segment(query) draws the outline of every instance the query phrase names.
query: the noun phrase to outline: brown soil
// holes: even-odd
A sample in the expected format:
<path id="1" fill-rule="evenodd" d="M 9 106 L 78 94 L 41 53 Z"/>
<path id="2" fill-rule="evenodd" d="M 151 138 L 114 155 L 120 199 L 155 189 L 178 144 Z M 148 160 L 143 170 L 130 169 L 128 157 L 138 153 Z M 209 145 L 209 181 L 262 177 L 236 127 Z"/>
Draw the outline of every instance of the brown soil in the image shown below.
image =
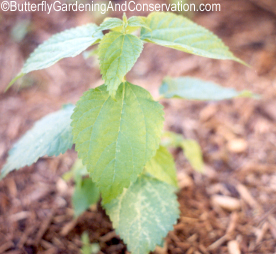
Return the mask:
<path id="1" fill-rule="evenodd" d="M 248 89 L 263 96 L 261 100 L 237 99 L 232 101 L 216 102 L 162 101 L 166 114 L 165 128 L 183 134 L 184 137 L 197 139 L 203 149 L 206 173 L 202 175 L 192 170 L 180 150 L 172 151 L 176 161 L 181 189 L 178 194 L 181 212 L 181 216 L 174 230 L 168 234 L 164 249 L 158 248 L 155 253 L 228 253 L 232 254 L 245 253 L 276 253 L 276 117 L 276 26 L 275 5 L 266 6 L 272 1 L 239 0 L 204 1 L 207 2 L 221 2 L 222 12 L 198 13 L 194 16 L 194 20 L 220 36 L 236 55 L 251 65 L 252 69 L 234 62 L 207 59 L 152 45 L 145 45 L 145 49 L 128 78 L 132 83 L 146 87 L 154 96 L 158 96 L 158 88 L 164 76 L 169 75 L 174 77 L 188 75 L 213 81 L 228 87 L 234 87 L 239 90 Z M 70 198 L 73 190 L 73 183 L 67 184 L 61 178 L 62 174 L 70 169 L 76 157 L 75 151 L 70 151 L 57 158 L 42 158 L 34 165 L 9 174 L 0 184 L 0 253 L 20 254 L 25 253 L 78 253 L 81 246 L 80 236 L 86 230 L 89 234 L 90 240 L 100 244 L 101 253 L 126 253 L 126 247 L 113 230 L 110 221 L 99 205 L 90 209 L 74 221 Z M 86 89 L 97 86 L 102 83 L 97 65 L 93 59 L 84 60 L 81 56 L 71 59 L 63 60 L 53 67 L 27 75 L 34 85 L 23 89 L 13 88 L 4 94 L 4 88 L 15 74 L 19 71 L 23 61 L 35 47 L 52 34 L 74 26 L 93 21 L 94 17 L 88 13 L 54 13 L 50 15 L 35 13 L 7 13 L 1 17 L 0 34 L 0 113 L 0 166 L 4 165 L 8 151 L 16 140 L 32 126 L 34 122 L 43 116 L 58 109 L 65 103 L 71 102 L 75 103 Z M 22 42 L 16 43 L 11 39 L 10 32 L 13 26 L 22 19 L 28 19 L 32 21 L 31 29 Z M 227 201 L 226 210 L 221 202 Z M 114 15 L 120 17 L 121 12 Z"/>

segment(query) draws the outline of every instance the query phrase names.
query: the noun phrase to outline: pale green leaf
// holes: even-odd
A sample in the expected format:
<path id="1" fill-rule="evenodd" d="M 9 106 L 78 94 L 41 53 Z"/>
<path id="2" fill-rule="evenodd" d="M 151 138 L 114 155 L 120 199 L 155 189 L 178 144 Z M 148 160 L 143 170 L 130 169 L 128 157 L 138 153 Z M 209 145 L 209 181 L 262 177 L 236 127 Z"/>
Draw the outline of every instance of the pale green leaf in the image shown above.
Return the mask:
<path id="1" fill-rule="evenodd" d="M 177 181 L 176 170 L 174 160 L 172 156 L 168 150 L 164 146 L 160 146 L 156 153 L 156 155 L 147 163 L 145 167 L 145 171 L 154 177 L 160 180 L 172 185 L 176 187 L 178 187 Z"/>
<path id="2" fill-rule="evenodd" d="M 177 148 L 179 147 L 183 149 L 183 152 L 186 158 L 194 169 L 202 173 L 204 168 L 204 165 L 202 151 L 200 146 L 196 140 L 190 139 L 185 139 L 179 134 L 173 133 L 175 132 L 164 132 L 162 136 L 162 140 L 161 144 L 162 144 L 167 147 L 173 147 Z"/>
<path id="3" fill-rule="evenodd" d="M 32 71 L 46 68 L 54 64 L 60 60 L 67 57 L 74 57 L 79 54 L 93 44 L 99 41 L 103 36 L 102 31 L 97 31 L 98 27 L 94 24 L 86 24 L 88 25 L 81 26 L 74 28 L 66 30 L 60 33 L 54 35 L 47 40 L 36 48 L 26 61 L 20 73 L 11 81 L 6 90 L 19 78 L 28 73 Z"/>
<path id="4" fill-rule="evenodd" d="M 128 27 L 139 27 L 137 28 L 141 27 L 145 28 L 147 30 L 151 30 L 151 29 L 147 23 L 146 24 L 146 19 L 145 17 L 137 16 L 133 16 L 128 19 Z"/>
<path id="5" fill-rule="evenodd" d="M 214 34 L 203 27 L 198 25 L 185 17 L 168 12 L 166 13 L 154 12 L 149 15 L 146 20 L 147 25 L 150 27 L 151 31 L 144 29 L 141 30 L 141 39 L 150 42 L 163 46 L 169 47 L 189 53 L 201 56 L 218 59 L 228 59 L 237 61 L 243 63 L 240 59 L 236 58 L 229 50 L 227 46 Z"/>
<path id="6" fill-rule="evenodd" d="M 83 254 L 91 254 L 91 247 L 88 233 L 86 232 L 84 232 L 81 236 L 82 245 L 81 252 Z"/>
<path id="7" fill-rule="evenodd" d="M 64 179 L 62 180 L 68 181 L 73 178 L 74 178 L 75 184 L 77 185 L 81 184 L 81 181 L 83 176 L 87 176 L 88 174 L 86 167 L 83 165 L 81 160 L 79 159 L 77 159 L 73 165 L 70 171 L 67 172 L 63 174 L 62 178 Z"/>
<path id="8" fill-rule="evenodd" d="M 183 139 L 182 135 L 172 132 L 168 131 L 164 131 L 166 132 L 163 132 L 162 137 L 161 144 L 166 147 L 179 147 L 180 143 L 184 140 Z"/>
<path id="9" fill-rule="evenodd" d="M 185 156 L 191 165 L 196 171 L 203 172 L 203 165 L 204 167 L 202 151 L 200 146 L 197 141 L 190 139 L 186 139 L 182 141 L 180 145 L 182 148 Z"/>
<path id="10" fill-rule="evenodd" d="M 137 30 L 138 29 L 142 27 L 143 27 L 148 30 L 151 30 L 147 24 L 146 25 L 145 19 L 147 18 L 140 16 L 133 16 L 131 17 L 121 25 L 117 27 L 111 29 L 114 31 L 120 32 L 124 31 L 126 34 L 130 34 Z"/>
<path id="11" fill-rule="evenodd" d="M 46 156 L 44 155 L 52 156 L 56 156 L 60 154 L 65 152 L 72 147 L 73 143 L 72 139 L 72 130 L 70 124 L 71 120 L 70 117 L 73 113 L 74 105 L 69 104 L 62 109 L 54 113 L 48 115 L 44 117 L 40 120 L 35 123 L 34 127 L 25 134 L 13 147 L 9 152 L 9 156 L 7 162 L 4 166 L 1 172 L 1 178 L 5 177 L 8 173 L 15 169 L 21 168 L 25 166 L 29 166 L 37 161 L 39 157 Z"/>
<path id="12" fill-rule="evenodd" d="M 117 27 L 121 27 L 123 25 L 123 21 L 121 19 L 115 18 L 106 18 L 99 27 L 99 30 L 105 30 L 112 29 Z"/>
<path id="13" fill-rule="evenodd" d="M 237 97 L 255 97 L 255 95 L 247 91 L 243 91 L 239 92 L 232 88 L 228 88 L 222 87 L 212 82 L 204 81 L 200 79 L 187 77 L 174 78 L 176 79 L 168 78 L 164 79 L 159 91 L 161 95 L 162 95 L 166 98 L 180 98 L 190 100 L 210 100 L 215 101 L 220 100 L 231 99 Z"/>
<path id="14" fill-rule="evenodd" d="M 177 198 L 174 192 L 174 187 L 168 184 L 153 178 L 145 176 L 140 176 L 136 182 L 131 185 L 128 189 L 124 189 L 124 191 L 120 196 L 104 206 L 111 220 L 116 231 L 127 245 L 129 251 L 133 254 L 146 254 L 155 249 L 156 245 L 161 245 L 163 238 L 167 236 L 168 231 L 172 230 L 179 216 L 179 212 Z"/>
<path id="15" fill-rule="evenodd" d="M 90 243 L 89 236 L 87 232 L 84 232 L 81 237 L 82 243 L 81 253 L 84 254 L 95 254 L 99 253 L 100 249 L 100 245 L 97 243 L 92 243 L 92 244 Z"/>
<path id="16" fill-rule="evenodd" d="M 129 184 L 137 179 L 137 175 L 141 173 L 145 165 L 154 155 L 159 145 L 163 124 L 163 112 L 162 107 L 159 103 L 154 101 L 148 91 L 138 86 L 125 82 L 120 85 L 116 94 L 115 101 L 108 93 L 105 84 L 95 89 L 90 90 L 84 94 L 78 103 L 72 116 L 72 123 L 74 140 L 79 158 L 81 158 L 88 171 L 91 175 L 93 180 L 100 189 L 104 202 L 108 202 L 119 195 Z"/>
<path id="17" fill-rule="evenodd" d="M 72 197 L 72 201 L 74 210 L 74 214 L 76 217 L 80 215 L 92 205 L 98 202 L 100 196 L 99 191 L 99 190 L 96 186 L 96 184 L 92 182 L 91 178 L 85 178 L 81 180 L 81 184 L 75 186 L 74 192 Z"/>
<path id="18" fill-rule="evenodd" d="M 125 76 L 131 69 L 137 60 L 143 48 L 143 44 L 141 40 L 137 37 L 133 35 L 129 34 L 123 34 L 119 32 L 114 32 L 114 31 L 105 35 L 101 42 L 99 46 L 99 53 L 100 65 L 101 73 L 105 82 L 108 91 L 114 96 L 118 87 L 123 80 Z"/>

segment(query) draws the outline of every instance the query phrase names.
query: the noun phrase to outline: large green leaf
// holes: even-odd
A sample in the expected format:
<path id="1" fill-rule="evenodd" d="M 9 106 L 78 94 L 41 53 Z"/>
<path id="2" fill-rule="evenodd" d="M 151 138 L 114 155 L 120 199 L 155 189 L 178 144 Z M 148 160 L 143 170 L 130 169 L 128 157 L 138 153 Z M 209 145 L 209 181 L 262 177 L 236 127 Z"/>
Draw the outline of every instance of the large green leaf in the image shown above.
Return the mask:
<path id="1" fill-rule="evenodd" d="M 143 44 L 141 40 L 137 37 L 133 35 L 129 34 L 121 34 L 123 33 L 113 31 L 105 35 L 99 46 L 100 70 L 108 90 L 114 97 L 118 87 L 123 80 L 128 71 L 130 71 L 133 66 L 137 60 L 143 48 Z"/>
<path id="2" fill-rule="evenodd" d="M 94 24 L 86 24 L 88 25 L 81 26 L 74 28 L 66 30 L 60 33 L 54 35 L 37 47 L 33 53 L 29 57 L 25 63 L 21 71 L 10 83 L 7 88 L 7 89 L 19 78 L 28 73 L 32 71 L 46 68 L 54 64 L 63 58 L 69 57 L 73 57 L 79 54 L 93 44 L 99 41 L 103 36 L 102 32 L 98 31 L 98 27 Z"/>
<path id="3" fill-rule="evenodd" d="M 71 148 L 73 143 L 72 139 L 72 129 L 70 125 L 71 120 L 70 117 L 73 113 L 74 105 L 69 104 L 62 109 L 54 113 L 48 115 L 44 117 L 40 120 L 35 123 L 34 127 L 25 134 L 14 146 L 9 152 L 9 156 L 7 162 L 4 166 L 1 172 L 1 178 L 5 177 L 8 173 L 15 169 L 18 169 L 25 166 L 29 166 L 37 161 L 39 157 L 46 156 L 44 155 L 52 156 L 56 156 L 61 153 L 65 153 L 67 150 Z"/>
<path id="4" fill-rule="evenodd" d="M 197 141 L 190 139 L 184 139 L 180 144 L 180 145 L 182 148 L 185 156 L 191 165 L 196 171 L 203 172 L 203 165 L 204 167 L 202 151 L 200 146 Z"/>
<path id="5" fill-rule="evenodd" d="M 234 56 L 219 38 L 215 35 L 203 27 L 200 26 L 188 19 L 182 16 L 167 12 L 167 13 L 159 13 L 154 12 L 149 15 L 146 20 L 147 25 L 150 27 L 151 31 L 144 29 L 141 30 L 141 39 L 150 42 L 163 46 L 169 47 L 189 53 L 201 56 L 218 59 L 229 59 L 237 61 L 242 63 L 242 61 Z"/>
<path id="6" fill-rule="evenodd" d="M 174 78 L 176 79 L 168 78 L 164 79 L 159 91 L 161 95 L 162 95 L 166 98 L 180 98 L 190 100 L 221 100 L 230 99 L 236 97 L 254 97 L 256 96 L 249 91 L 243 91 L 239 92 L 232 88 L 228 88 L 222 87 L 214 83 L 208 81 L 204 81 L 200 79 L 187 77 Z"/>
<path id="7" fill-rule="evenodd" d="M 176 187 L 178 186 L 177 181 L 176 170 L 174 160 L 172 156 L 168 150 L 164 146 L 160 146 L 156 153 L 156 155 L 147 163 L 144 170 L 156 178 L 167 183 L 172 185 Z"/>
<path id="8" fill-rule="evenodd" d="M 100 196 L 99 194 L 99 190 L 90 178 L 85 178 L 81 180 L 80 184 L 76 185 L 74 191 L 72 198 L 73 207 L 74 209 L 74 214 L 76 217 L 80 215 L 87 209 L 92 205 L 98 202 Z"/>
<path id="9" fill-rule="evenodd" d="M 173 229 L 173 224 L 175 224 L 179 214 L 178 204 L 176 195 L 174 193 L 175 188 L 168 184 L 153 178 L 145 176 L 140 176 L 136 182 L 123 192 L 120 196 L 104 206 L 111 220 L 116 231 L 127 245 L 129 251 L 133 254 L 146 254 L 155 249 L 156 245 L 160 245 L 163 239 L 169 231 Z"/>
<path id="10" fill-rule="evenodd" d="M 103 85 L 95 89 L 90 90 L 84 94 L 78 103 L 72 116 L 72 123 L 74 140 L 78 154 L 90 173 L 94 181 L 100 189 L 104 202 L 108 202 L 119 195 L 129 184 L 137 179 L 137 175 L 141 173 L 145 165 L 154 155 L 159 145 L 163 124 L 163 112 L 162 107 L 159 103 L 154 101 L 149 93 L 144 89 L 126 82 L 120 85 L 116 94 L 115 100 L 110 97 L 105 85 Z"/>

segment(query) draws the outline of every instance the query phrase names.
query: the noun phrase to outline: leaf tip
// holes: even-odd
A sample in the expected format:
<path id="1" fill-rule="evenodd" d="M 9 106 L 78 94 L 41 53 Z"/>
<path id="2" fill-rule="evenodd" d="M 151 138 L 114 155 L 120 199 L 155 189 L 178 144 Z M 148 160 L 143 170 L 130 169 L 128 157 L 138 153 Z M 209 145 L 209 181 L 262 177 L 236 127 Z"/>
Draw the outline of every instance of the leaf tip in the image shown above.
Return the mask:
<path id="1" fill-rule="evenodd" d="M 235 59 L 232 59 L 239 63 L 247 67 L 251 68 L 253 67 L 244 61 L 236 57 L 233 58 Z"/>
<path id="2" fill-rule="evenodd" d="M 9 172 L 8 173 L 6 169 L 5 171 L 5 167 L 3 167 L 0 173 L 0 181 L 6 177 L 6 176 Z"/>
<path id="3" fill-rule="evenodd" d="M 25 73 L 20 72 L 16 77 L 12 79 L 4 91 L 5 92 L 20 78 L 25 75 L 23 74 Z"/>
<path id="4" fill-rule="evenodd" d="M 252 91 L 247 90 L 243 90 L 238 96 L 238 97 L 249 98 L 257 99 L 261 99 L 261 95 L 250 92 Z"/>

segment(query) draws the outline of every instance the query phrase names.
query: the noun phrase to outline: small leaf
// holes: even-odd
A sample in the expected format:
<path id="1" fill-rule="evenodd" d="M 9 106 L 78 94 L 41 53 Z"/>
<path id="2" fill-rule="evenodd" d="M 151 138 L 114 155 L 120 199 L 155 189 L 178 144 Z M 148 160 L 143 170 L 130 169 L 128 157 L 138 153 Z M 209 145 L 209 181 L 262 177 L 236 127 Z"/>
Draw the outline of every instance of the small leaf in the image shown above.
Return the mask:
<path id="1" fill-rule="evenodd" d="M 29 31 L 30 29 L 31 23 L 29 19 L 25 19 L 23 20 L 19 20 L 13 27 L 11 31 L 11 36 L 14 41 L 18 43 L 22 41 L 25 37 Z"/>
<path id="2" fill-rule="evenodd" d="M 146 20 L 147 25 L 150 27 L 151 31 L 144 29 L 141 30 L 141 39 L 150 42 L 163 46 L 164 46 L 200 56 L 218 59 L 227 59 L 234 60 L 241 63 L 246 64 L 234 56 L 229 50 L 227 46 L 215 35 L 211 32 L 188 19 L 182 16 L 167 12 L 168 13 L 164 13 L 154 12 L 149 15 Z"/>
<path id="3" fill-rule="evenodd" d="M 156 155 L 147 163 L 145 167 L 145 171 L 150 174 L 157 179 L 172 185 L 176 187 L 178 187 L 177 181 L 176 170 L 174 160 L 172 156 L 166 147 L 160 146 L 156 153 Z"/>
<path id="4" fill-rule="evenodd" d="M 161 144 L 166 147 L 175 147 L 175 148 L 179 147 L 183 139 L 182 135 L 172 132 L 168 131 L 164 131 L 162 135 L 162 139 Z"/>
<path id="5" fill-rule="evenodd" d="M 91 247 L 88 233 L 86 232 L 84 232 L 81 236 L 82 245 L 81 252 L 83 254 L 91 254 Z"/>
<path id="6" fill-rule="evenodd" d="M 89 238 L 89 236 L 87 232 L 84 232 L 81 236 L 82 243 L 81 254 L 95 254 L 99 253 L 100 249 L 100 245 L 97 243 L 92 243 L 91 245 Z"/>
<path id="7" fill-rule="evenodd" d="M 37 161 L 39 157 L 46 156 L 44 155 L 52 156 L 56 156 L 60 154 L 65 152 L 72 147 L 73 143 L 72 139 L 72 130 L 70 124 L 71 120 L 70 117 L 73 113 L 74 105 L 69 104 L 62 109 L 54 113 L 48 115 L 44 117 L 40 120 L 35 123 L 34 127 L 25 134 L 13 147 L 9 152 L 9 156 L 7 162 L 4 166 L 1 172 L 1 178 L 5 177 L 8 173 L 15 169 L 21 168 L 25 166 L 29 166 Z"/>
<path id="8" fill-rule="evenodd" d="M 141 27 L 145 28 L 147 30 L 151 30 L 151 28 L 147 25 L 146 20 L 146 18 L 144 17 L 137 16 L 133 16 L 128 19 L 128 27 L 139 27 L 137 28 Z"/>
<path id="9" fill-rule="evenodd" d="M 190 139 L 186 139 L 182 141 L 180 145 L 182 148 L 185 156 L 193 168 L 197 171 L 202 173 L 204 164 L 203 161 L 203 157 L 202 153 L 201 148 L 197 141 Z"/>
<path id="10" fill-rule="evenodd" d="M 125 75 L 129 72 L 137 60 L 143 48 L 143 44 L 141 40 L 137 37 L 133 35 L 129 34 L 123 34 L 119 32 L 110 32 L 104 36 L 99 46 L 100 69 L 108 91 L 114 96 L 118 87 L 123 80 Z"/>
<path id="11" fill-rule="evenodd" d="M 67 172 L 62 176 L 65 181 L 69 181 L 72 177 L 73 179 L 74 177 L 75 185 L 79 186 L 80 185 L 82 181 L 82 177 L 84 176 L 88 176 L 88 172 L 85 166 L 83 165 L 81 160 L 79 159 L 77 159 L 73 165 L 70 171 Z"/>
<path id="12" fill-rule="evenodd" d="M 106 18 L 103 22 L 99 27 L 99 30 L 105 30 L 112 29 L 117 27 L 121 27 L 123 25 L 123 21 L 121 19 L 115 18 Z"/>
<path id="13" fill-rule="evenodd" d="M 231 99 L 237 97 L 249 97 L 250 95 L 247 91 L 246 93 L 243 91 L 239 92 L 232 88 L 228 88 L 222 87 L 214 83 L 208 81 L 204 81 L 196 78 L 186 77 L 174 78 L 176 79 L 167 78 L 163 81 L 162 85 L 159 90 L 160 94 L 167 98 L 180 98 L 190 100 L 211 100 L 215 101 L 220 100 Z M 254 97 L 255 95 L 251 93 L 251 97 Z"/>
<path id="14" fill-rule="evenodd" d="M 174 192 L 175 188 L 168 184 L 153 178 L 145 176 L 140 176 L 136 182 L 131 185 L 128 189 L 124 189 L 124 191 L 120 196 L 104 206 L 111 220 L 116 231 L 127 245 L 129 251 L 133 254 L 146 254 L 155 249 L 156 245 L 161 245 L 163 238 L 167 236 L 168 231 L 172 230 L 179 216 L 179 212 L 177 198 Z"/>
<path id="15" fill-rule="evenodd" d="M 199 172 L 203 173 L 204 165 L 202 151 L 200 146 L 196 140 L 190 139 L 183 139 L 182 135 L 166 131 L 168 132 L 164 132 L 162 136 L 162 140 L 161 144 L 162 144 L 167 147 L 173 147 L 177 148 L 179 147 L 183 149 L 183 152 L 186 158 L 194 169 Z"/>
<path id="16" fill-rule="evenodd" d="M 74 57 L 79 54 L 87 48 L 101 39 L 103 35 L 101 31 L 97 31 L 98 27 L 94 24 L 90 24 L 81 26 L 64 31 L 60 33 L 56 34 L 51 37 L 46 41 L 37 47 L 33 53 L 29 57 L 26 61 L 20 73 L 11 81 L 6 90 L 19 78 L 28 73 L 32 71 L 46 68 L 54 64 L 60 60 L 67 57 Z"/>
<path id="17" fill-rule="evenodd" d="M 72 116 L 72 123 L 74 140 L 79 157 L 86 166 L 94 181 L 100 189 L 104 203 L 110 201 L 118 195 L 133 182 L 137 179 L 138 174 L 142 172 L 144 166 L 154 155 L 159 145 L 163 124 L 163 112 L 162 107 L 159 103 L 154 101 L 148 91 L 138 86 L 126 82 L 120 85 L 116 94 L 115 100 L 110 97 L 105 85 L 90 90 L 83 95 L 77 104 L 74 114 Z"/>
<path id="18" fill-rule="evenodd" d="M 72 197 L 72 201 L 74 209 L 74 214 L 76 217 L 80 215 L 92 205 L 99 201 L 99 190 L 96 186 L 95 183 L 92 182 L 91 178 L 85 178 L 81 180 L 81 184 L 76 186 Z"/>
<path id="19" fill-rule="evenodd" d="M 141 16 L 131 16 L 127 21 L 127 26 L 125 28 L 125 32 L 126 34 L 130 34 L 137 30 L 138 29 L 142 27 L 148 30 L 151 30 L 149 26 L 146 23 L 146 18 Z M 121 32 L 123 31 L 123 25 L 119 26 L 111 29 L 114 31 Z"/>

